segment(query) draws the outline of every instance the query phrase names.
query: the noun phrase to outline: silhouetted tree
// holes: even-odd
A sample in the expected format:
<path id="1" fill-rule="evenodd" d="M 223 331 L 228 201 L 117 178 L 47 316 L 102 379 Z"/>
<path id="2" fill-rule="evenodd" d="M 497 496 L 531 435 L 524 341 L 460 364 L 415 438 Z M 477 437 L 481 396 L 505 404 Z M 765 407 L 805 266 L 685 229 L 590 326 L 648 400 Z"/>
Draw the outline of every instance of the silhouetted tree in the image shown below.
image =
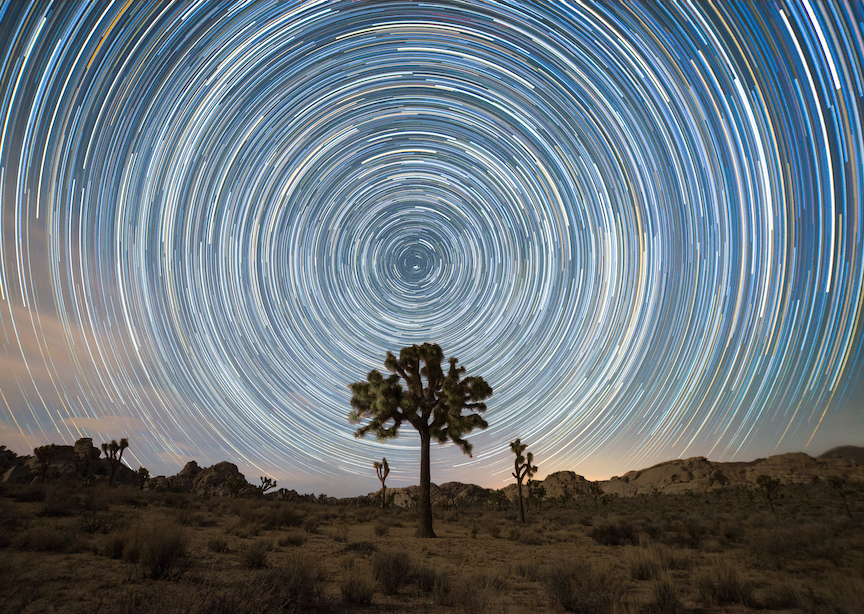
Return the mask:
<path id="1" fill-rule="evenodd" d="M 421 443 L 420 490 L 417 537 L 434 537 L 430 488 L 430 444 L 433 439 L 440 444 L 452 441 L 470 458 L 473 446 L 462 437 L 476 428 L 485 429 L 489 424 L 479 415 L 487 409 L 484 400 L 492 395 L 493 389 L 480 377 L 462 377 L 466 369 L 457 365 L 458 359 L 450 357 L 447 374 L 442 368 L 444 353 L 438 345 L 426 343 L 403 348 L 398 359 L 389 351 L 384 365 L 391 374 L 387 379 L 377 370 L 370 371 L 366 381 L 348 384 L 352 392 L 350 421 L 355 424 L 368 417 L 370 422 L 356 431 L 354 436 L 360 438 L 371 432 L 381 441 L 397 437 L 399 429 L 404 422 L 408 422 L 419 434 Z M 472 412 L 463 416 L 463 409 Z"/>
<path id="2" fill-rule="evenodd" d="M 277 487 L 277 481 L 269 477 L 260 476 L 259 478 L 261 483 L 260 485 L 256 485 L 255 487 L 258 491 L 258 496 L 261 497 L 268 491 L 272 489 Z"/>
<path id="3" fill-rule="evenodd" d="M 138 481 L 140 489 L 143 490 L 150 478 L 149 470 L 142 466 L 141 466 L 136 473 L 136 478 Z"/>
<path id="4" fill-rule="evenodd" d="M 527 448 L 527 444 L 522 444 L 520 438 L 510 444 L 511 449 L 516 456 L 515 465 L 515 470 L 512 474 L 517 481 L 517 490 L 519 502 L 520 516 L 521 522 L 526 523 L 524 511 L 524 506 L 522 488 L 522 482 L 525 477 L 530 479 L 539 468 L 536 466 L 532 466 L 533 458 L 533 453 L 529 452 L 523 456 L 523 454 Z"/>
<path id="5" fill-rule="evenodd" d="M 109 461 L 110 468 L 109 483 L 109 487 L 113 486 L 113 482 L 116 470 L 122 461 L 123 452 L 128 446 L 128 438 L 122 438 L 119 443 L 115 440 L 113 440 L 109 443 L 102 443 L 101 448 L 106 457 Z"/>
<path id="6" fill-rule="evenodd" d="M 35 448 L 34 453 L 39 461 L 41 470 L 41 478 L 44 483 L 47 478 L 47 470 L 50 463 L 57 448 L 55 444 L 50 444 Z"/>
<path id="7" fill-rule="evenodd" d="M 380 463 L 376 461 L 373 464 L 377 475 L 382 485 L 381 495 L 382 499 L 382 508 L 386 508 L 387 505 L 385 481 L 390 471 L 390 469 L 385 456 Z"/>
<path id="8" fill-rule="evenodd" d="M 774 500 L 774 492 L 780 484 L 779 480 L 763 474 L 758 476 L 756 482 L 768 501 L 771 512 L 774 513 L 773 498 Z"/>

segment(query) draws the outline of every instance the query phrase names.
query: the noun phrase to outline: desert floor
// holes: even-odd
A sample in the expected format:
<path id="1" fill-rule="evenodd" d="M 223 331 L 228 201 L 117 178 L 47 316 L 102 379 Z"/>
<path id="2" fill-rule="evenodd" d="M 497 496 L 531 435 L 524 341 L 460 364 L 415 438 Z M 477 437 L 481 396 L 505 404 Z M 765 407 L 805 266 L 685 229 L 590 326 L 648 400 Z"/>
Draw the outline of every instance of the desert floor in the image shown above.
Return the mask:
<path id="1" fill-rule="evenodd" d="M 605 504 L 588 499 L 551 503 L 527 512 L 528 524 L 520 524 L 514 508 L 435 509 L 436 539 L 416 540 L 414 510 L 282 502 L 268 499 L 203 498 L 195 495 L 51 482 L 26 486 L 0 485 L 0 612 L 134 613 L 403 612 L 565 612 L 746 612 L 750 611 L 864 613 L 864 505 L 859 492 L 848 495 L 849 514 L 842 499 L 825 484 L 781 486 L 773 511 L 759 491 L 607 499 Z"/>

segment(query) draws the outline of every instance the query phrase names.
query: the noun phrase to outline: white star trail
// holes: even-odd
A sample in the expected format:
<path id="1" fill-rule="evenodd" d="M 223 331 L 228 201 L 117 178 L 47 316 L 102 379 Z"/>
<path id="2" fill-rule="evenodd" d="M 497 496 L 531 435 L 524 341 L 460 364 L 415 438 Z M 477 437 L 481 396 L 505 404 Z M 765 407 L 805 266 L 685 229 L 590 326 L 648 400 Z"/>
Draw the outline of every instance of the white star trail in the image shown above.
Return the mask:
<path id="1" fill-rule="evenodd" d="M 819 432 L 856 419 L 848 400 L 861 383 L 864 211 L 862 7 L 861 3 L 549 2 L 446 1 L 58 2 L 20 0 L 0 4 L 0 319 L 2 323 L 0 435 L 22 454 L 42 443 L 129 436 L 134 460 L 157 472 L 176 472 L 185 460 L 238 462 L 247 472 L 267 471 L 289 485 L 362 492 L 373 460 L 386 453 L 397 479 L 416 480 L 418 454 L 411 432 L 389 443 L 353 439 L 347 384 L 382 366 L 385 353 L 414 343 L 434 342 L 494 387 L 486 431 L 474 434 L 475 459 L 444 449 L 433 454 L 433 477 L 494 484 L 507 477 L 509 442 L 521 436 L 544 468 L 606 475 L 684 455 L 730 460 L 807 447 Z"/>

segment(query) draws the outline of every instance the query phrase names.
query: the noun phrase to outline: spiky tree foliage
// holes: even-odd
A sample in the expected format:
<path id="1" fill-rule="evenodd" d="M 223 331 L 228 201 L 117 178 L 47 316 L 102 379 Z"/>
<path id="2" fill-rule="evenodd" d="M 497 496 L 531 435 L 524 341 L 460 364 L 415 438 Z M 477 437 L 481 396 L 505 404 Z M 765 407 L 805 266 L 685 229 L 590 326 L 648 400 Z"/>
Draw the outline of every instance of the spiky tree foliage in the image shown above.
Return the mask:
<path id="1" fill-rule="evenodd" d="M 757 484 L 762 491 L 768 501 L 771 512 L 774 513 L 773 498 L 774 500 L 774 492 L 780 485 L 780 481 L 767 475 L 759 475 L 756 480 Z"/>
<path id="2" fill-rule="evenodd" d="M 128 446 L 128 438 L 122 438 L 119 443 L 115 440 L 113 440 L 109 443 L 102 443 L 101 448 L 106 457 L 109 461 L 110 468 L 109 487 L 113 486 L 113 482 L 116 470 L 122 461 L 123 452 Z"/>
<path id="3" fill-rule="evenodd" d="M 386 496 L 386 490 L 385 481 L 390 471 L 389 465 L 385 456 L 380 463 L 376 461 L 373 464 L 377 475 L 382 485 L 381 495 L 382 493 L 382 508 L 386 508 L 387 503 Z"/>
<path id="4" fill-rule="evenodd" d="M 522 482 L 524 478 L 531 478 L 539 468 L 532 464 L 533 460 L 533 453 L 529 452 L 523 456 L 528 444 L 522 444 L 520 438 L 510 444 L 511 449 L 516 456 L 515 463 L 515 470 L 512 474 L 517 481 L 517 490 L 519 502 L 520 516 L 521 522 L 525 523 L 524 505 L 522 489 Z"/>
<path id="5" fill-rule="evenodd" d="M 452 440 L 470 458 L 473 446 L 463 437 L 476 428 L 485 429 L 489 424 L 479 415 L 487 409 L 484 400 L 492 395 L 493 389 L 480 377 L 462 377 L 465 372 L 464 367 L 457 366 L 458 359 L 451 357 L 446 375 L 441 366 L 445 356 L 439 345 L 426 343 L 403 348 L 398 358 L 388 351 L 384 365 L 391 375 L 385 378 L 378 370 L 370 371 L 366 381 L 348 384 L 352 392 L 350 421 L 355 424 L 368 417 L 369 423 L 357 429 L 354 436 L 361 438 L 371 432 L 380 441 L 397 437 L 400 427 L 406 422 L 416 429 L 421 440 L 420 491 L 417 537 L 434 537 L 430 489 L 430 444 L 432 440 L 442 444 Z"/>
<path id="6" fill-rule="evenodd" d="M 35 448 L 34 453 L 40 463 L 42 481 L 45 482 L 47 477 L 47 469 L 57 448 L 55 444 L 50 444 Z"/>
<path id="7" fill-rule="evenodd" d="M 150 479 L 150 475 L 149 470 L 142 466 L 141 466 L 136 473 L 136 478 L 138 481 L 140 489 L 143 490 L 145 486 Z"/>
<path id="8" fill-rule="evenodd" d="M 255 486 L 258 492 L 258 496 L 261 497 L 268 491 L 272 489 L 277 487 L 277 481 L 269 477 L 261 476 L 259 477 L 261 484 Z"/>

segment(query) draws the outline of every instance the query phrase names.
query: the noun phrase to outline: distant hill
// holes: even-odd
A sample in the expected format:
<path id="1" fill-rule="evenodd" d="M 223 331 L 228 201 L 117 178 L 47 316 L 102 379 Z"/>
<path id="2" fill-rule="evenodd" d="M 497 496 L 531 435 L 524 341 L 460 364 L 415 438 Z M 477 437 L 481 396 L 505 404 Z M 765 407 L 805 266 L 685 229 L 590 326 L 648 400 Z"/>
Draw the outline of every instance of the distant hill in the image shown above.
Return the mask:
<path id="1" fill-rule="evenodd" d="M 864 447 L 846 445 L 848 446 L 839 446 L 831 449 L 819 456 L 820 459 L 840 458 L 853 461 L 860 465 L 864 465 Z"/>

